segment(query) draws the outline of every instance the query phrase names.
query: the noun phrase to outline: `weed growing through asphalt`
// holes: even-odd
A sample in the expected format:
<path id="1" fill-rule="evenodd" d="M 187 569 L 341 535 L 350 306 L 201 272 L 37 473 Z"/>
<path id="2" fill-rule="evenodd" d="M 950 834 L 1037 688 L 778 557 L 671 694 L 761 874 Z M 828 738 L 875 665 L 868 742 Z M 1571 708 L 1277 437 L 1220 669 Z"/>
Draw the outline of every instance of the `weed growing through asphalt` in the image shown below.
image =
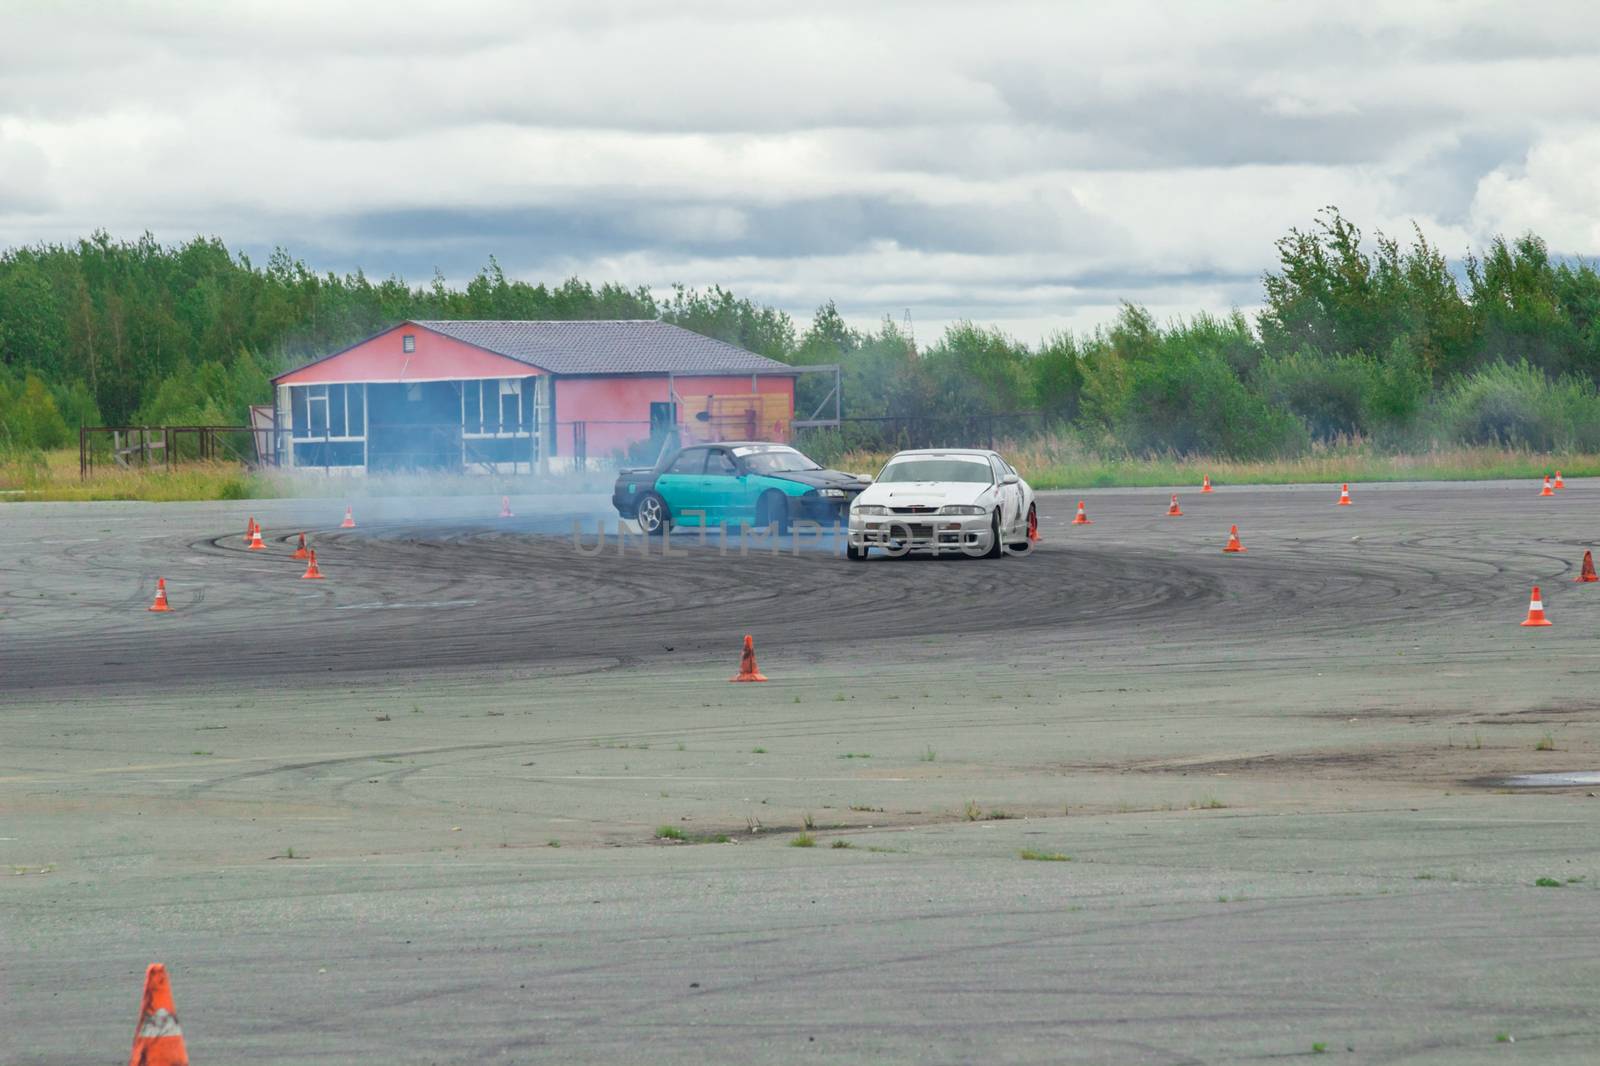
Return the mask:
<path id="1" fill-rule="evenodd" d="M 1196 803 L 1192 805 L 1192 809 L 1225 809 L 1227 805 L 1214 796 L 1206 796 Z"/>
<path id="2" fill-rule="evenodd" d="M 1436 875 L 1429 873 L 1422 873 L 1414 876 L 1414 880 L 1435 880 Z"/>
<path id="3" fill-rule="evenodd" d="M 547 846 L 553 848 L 559 848 L 561 845 L 560 841 L 555 839 L 547 840 Z"/>
<path id="4" fill-rule="evenodd" d="M 967 821 L 978 821 L 981 815 L 981 810 L 975 801 L 969 799 L 966 803 L 964 809 L 964 814 Z"/>
<path id="5" fill-rule="evenodd" d="M 679 741 L 676 746 L 676 750 L 681 752 L 687 750 L 684 742 Z"/>
<path id="6" fill-rule="evenodd" d="M 918 757 L 918 761 L 931 763 L 936 761 L 936 752 L 929 745 Z"/>
<path id="7" fill-rule="evenodd" d="M 1480 734 L 1475 733 L 1473 737 L 1473 741 L 1470 747 L 1473 750 L 1482 750 L 1482 739 Z"/>
<path id="8" fill-rule="evenodd" d="M 1535 746 L 1535 751 L 1551 751 L 1555 750 L 1555 741 L 1552 733 L 1546 732 L 1540 738 Z"/>
<path id="9" fill-rule="evenodd" d="M 199 750 L 193 750 L 191 755 L 198 756 L 211 756 L 214 752 Z"/>
<path id="10" fill-rule="evenodd" d="M 833 702 L 845 702 L 847 699 L 846 695 L 842 693 L 837 693 L 833 698 Z"/>
<path id="11" fill-rule="evenodd" d="M 682 830 L 674 826 L 659 826 L 655 831 L 655 837 L 658 839 L 681 841 L 685 839 L 685 835 Z"/>
<path id="12" fill-rule="evenodd" d="M 1495 1034 L 1495 1041 L 1498 1043 L 1505 1043 L 1514 1042 L 1510 1034 L 1506 1032 L 1500 1032 Z"/>
<path id="13" fill-rule="evenodd" d="M 1314 1042 L 1311 1046 L 1312 1052 L 1318 1054 L 1325 1053 L 1327 1049 L 1325 1042 Z"/>
<path id="14" fill-rule="evenodd" d="M 1011 820 L 1019 817 L 1002 809 L 997 809 L 989 812 L 984 819 L 989 821 L 998 820 Z"/>
<path id="15" fill-rule="evenodd" d="M 1052 862 L 1071 862 L 1071 857 L 1065 854 L 1040 851 L 1032 849 L 1022 849 L 1019 854 L 1022 860 Z"/>
<path id="16" fill-rule="evenodd" d="M 842 839 L 834 841 L 831 846 L 834 849 L 849 849 L 855 847 L 852 843 Z"/>
<path id="17" fill-rule="evenodd" d="M 767 754 L 767 748 L 758 746 L 752 749 L 752 754 Z"/>
<path id="18" fill-rule="evenodd" d="M 864 850 L 870 853 L 874 853 L 883 854 L 887 853 L 894 854 L 904 853 L 905 849 L 896 848 L 884 846 L 867 846 Z"/>
<path id="19" fill-rule="evenodd" d="M 880 807 L 874 807 L 866 805 L 856 804 L 851 804 L 848 809 L 857 812 L 870 812 L 881 813 L 884 809 Z"/>
<path id="20" fill-rule="evenodd" d="M 801 848 L 811 848 L 815 846 L 815 839 L 808 833 L 802 832 L 790 841 L 790 846 Z"/>
<path id="21" fill-rule="evenodd" d="M 841 759 L 870 759 L 872 756 L 868 753 L 845 753 L 837 757 Z"/>
<path id="22" fill-rule="evenodd" d="M 1558 879 L 1547 877 L 1539 877 L 1534 883 L 1535 887 L 1552 888 L 1557 888 L 1562 887 L 1562 882 Z"/>
<path id="23" fill-rule="evenodd" d="M 813 815 L 809 812 L 805 812 L 803 815 L 803 825 L 806 830 L 810 830 L 815 828 L 815 825 Z"/>

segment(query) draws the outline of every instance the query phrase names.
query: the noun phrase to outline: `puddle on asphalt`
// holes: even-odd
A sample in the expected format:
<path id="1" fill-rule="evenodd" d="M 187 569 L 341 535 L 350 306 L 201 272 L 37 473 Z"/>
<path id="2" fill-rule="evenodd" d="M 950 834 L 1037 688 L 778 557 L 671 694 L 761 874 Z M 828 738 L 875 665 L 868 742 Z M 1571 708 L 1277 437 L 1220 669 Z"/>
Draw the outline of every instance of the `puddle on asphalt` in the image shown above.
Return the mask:
<path id="1" fill-rule="evenodd" d="M 1600 785 L 1600 772 L 1575 771 L 1525 774 L 1512 776 L 1504 779 L 1501 783 L 1504 787 L 1527 788 L 1579 787 Z"/>

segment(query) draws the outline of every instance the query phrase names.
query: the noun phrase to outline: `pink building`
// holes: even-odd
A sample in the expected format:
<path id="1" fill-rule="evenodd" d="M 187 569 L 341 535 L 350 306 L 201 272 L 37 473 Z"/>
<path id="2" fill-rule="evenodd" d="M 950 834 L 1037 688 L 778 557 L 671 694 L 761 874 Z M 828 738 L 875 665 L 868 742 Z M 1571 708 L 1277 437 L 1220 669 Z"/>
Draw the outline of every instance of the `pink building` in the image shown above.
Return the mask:
<path id="1" fill-rule="evenodd" d="M 675 431 L 681 440 L 755 439 L 788 440 L 794 419 L 795 368 L 716 340 L 655 320 L 598 321 L 431 320 L 407 322 L 274 378 L 278 461 L 284 466 L 343 472 L 405 470 L 530 471 L 623 457 L 653 460 L 662 440 Z"/>

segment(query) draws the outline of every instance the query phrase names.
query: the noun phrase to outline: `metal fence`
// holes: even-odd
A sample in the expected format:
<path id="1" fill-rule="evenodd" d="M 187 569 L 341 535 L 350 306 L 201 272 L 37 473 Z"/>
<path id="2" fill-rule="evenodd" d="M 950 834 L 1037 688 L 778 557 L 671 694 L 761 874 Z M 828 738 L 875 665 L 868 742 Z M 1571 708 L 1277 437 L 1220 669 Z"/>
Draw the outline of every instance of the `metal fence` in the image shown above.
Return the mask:
<path id="1" fill-rule="evenodd" d="M 539 456 L 540 433 L 533 429 L 505 433 L 467 434 L 458 425 L 379 426 L 360 437 L 309 436 L 304 431 L 259 424 L 254 427 L 232 426 L 85 427 L 80 430 L 80 477 L 89 477 L 97 467 L 169 469 L 189 461 L 231 461 L 254 467 L 283 465 L 312 470 L 536 472 L 546 469 Z M 784 425 L 776 439 L 785 438 L 824 465 L 851 451 L 883 452 L 922 447 L 995 447 L 1042 433 L 1049 428 L 1048 417 L 1039 411 L 972 415 L 854 417 L 824 426 Z M 551 428 L 552 466 L 583 471 L 594 465 L 642 465 L 654 462 L 667 445 L 719 439 L 719 426 L 683 423 L 677 427 L 641 421 L 585 420 L 555 423 Z"/>

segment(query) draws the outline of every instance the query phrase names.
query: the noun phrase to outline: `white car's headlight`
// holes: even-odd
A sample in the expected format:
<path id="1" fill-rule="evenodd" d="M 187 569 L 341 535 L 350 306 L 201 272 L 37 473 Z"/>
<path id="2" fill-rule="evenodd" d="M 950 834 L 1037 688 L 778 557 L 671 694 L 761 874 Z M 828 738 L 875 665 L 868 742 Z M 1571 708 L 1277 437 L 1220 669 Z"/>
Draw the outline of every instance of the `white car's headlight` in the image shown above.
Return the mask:
<path id="1" fill-rule="evenodd" d="M 845 494 L 843 490 L 835 488 L 824 488 L 818 491 L 820 496 L 834 498 L 842 498 Z"/>
<path id="2" fill-rule="evenodd" d="M 946 505 L 940 508 L 940 515 L 981 515 L 985 513 L 984 508 L 973 505 Z"/>
<path id="3" fill-rule="evenodd" d="M 887 515 L 889 512 L 887 506 L 877 505 L 858 505 L 852 509 L 854 514 L 867 515 Z"/>

